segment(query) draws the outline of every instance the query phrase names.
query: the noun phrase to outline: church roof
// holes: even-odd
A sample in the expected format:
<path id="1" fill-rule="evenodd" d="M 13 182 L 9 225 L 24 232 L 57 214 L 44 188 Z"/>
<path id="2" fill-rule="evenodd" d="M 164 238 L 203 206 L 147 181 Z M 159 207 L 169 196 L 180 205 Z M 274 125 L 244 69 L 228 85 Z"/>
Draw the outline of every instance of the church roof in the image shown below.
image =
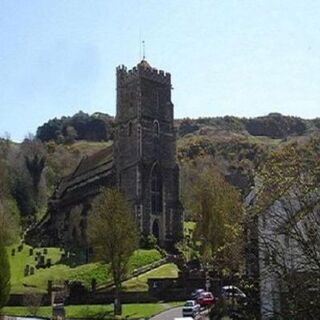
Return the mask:
<path id="1" fill-rule="evenodd" d="M 101 177 L 104 177 L 110 175 L 113 168 L 113 150 L 112 146 L 99 151 L 89 156 L 84 157 L 80 162 L 78 166 L 73 173 L 63 178 L 62 179 L 55 192 L 54 197 L 56 199 L 61 199 L 68 193 L 87 184 L 94 182 Z"/>
<path id="2" fill-rule="evenodd" d="M 151 65 L 144 59 L 138 64 L 138 68 L 148 69 L 152 69 Z"/>

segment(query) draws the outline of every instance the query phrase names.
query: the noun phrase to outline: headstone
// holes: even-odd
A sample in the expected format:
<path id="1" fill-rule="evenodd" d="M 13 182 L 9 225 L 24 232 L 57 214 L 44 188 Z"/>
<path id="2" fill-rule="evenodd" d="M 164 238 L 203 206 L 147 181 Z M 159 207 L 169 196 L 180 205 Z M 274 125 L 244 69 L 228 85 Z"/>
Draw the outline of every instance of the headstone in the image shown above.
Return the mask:
<path id="1" fill-rule="evenodd" d="M 38 256 L 35 256 L 34 260 L 35 258 L 35 261 L 38 261 Z"/>
<path id="2" fill-rule="evenodd" d="M 91 289 L 94 293 L 96 290 L 97 282 L 95 278 L 94 277 L 91 281 Z"/>
<path id="3" fill-rule="evenodd" d="M 21 252 L 23 249 L 23 244 L 20 244 L 18 247 L 18 252 Z"/>
<path id="4" fill-rule="evenodd" d="M 46 265 L 45 264 L 45 258 L 42 254 L 40 257 L 39 264 L 42 266 Z"/>
<path id="5" fill-rule="evenodd" d="M 46 262 L 46 266 L 49 268 L 50 268 L 52 264 L 51 259 L 52 258 L 48 258 Z"/>
<path id="6" fill-rule="evenodd" d="M 29 268 L 26 268 L 25 266 L 24 271 L 24 277 L 27 277 L 29 274 Z"/>
<path id="7" fill-rule="evenodd" d="M 52 294 L 53 281 L 52 280 L 48 280 L 47 287 L 47 291 L 50 298 Z"/>
<path id="8" fill-rule="evenodd" d="M 33 248 L 30 248 L 29 251 L 29 256 L 32 256 L 33 254 Z"/>
<path id="9" fill-rule="evenodd" d="M 48 254 L 48 249 L 46 248 L 43 249 L 43 253 L 44 255 Z"/>
<path id="10" fill-rule="evenodd" d="M 65 309 L 63 304 L 56 304 L 58 305 L 54 305 L 52 311 L 52 319 L 55 320 L 64 320 L 66 315 Z"/>
<path id="11" fill-rule="evenodd" d="M 35 271 L 35 269 L 32 265 L 30 268 L 30 272 L 29 273 L 30 275 L 34 275 Z"/>
<path id="12" fill-rule="evenodd" d="M 12 249 L 11 251 L 11 255 L 14 256 L 15 256 L 15 249 Z"/>

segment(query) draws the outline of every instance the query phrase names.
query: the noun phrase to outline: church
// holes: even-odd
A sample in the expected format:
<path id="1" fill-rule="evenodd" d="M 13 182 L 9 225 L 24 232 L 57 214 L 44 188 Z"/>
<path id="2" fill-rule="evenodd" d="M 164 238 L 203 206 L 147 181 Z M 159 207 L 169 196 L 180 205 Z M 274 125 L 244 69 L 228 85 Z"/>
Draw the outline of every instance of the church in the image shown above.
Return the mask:
<path id="1" fill-rule="evenodd" d="M 176 160 L 176 132 L 174 126 L 174 106 L 171 100 L 171 74 L 152 68 L 144 58 L 138 65 L 129 70 L 123 65 L 116 68 L 116 112 L 113 145 L 81 160 L 74 172 L 62 179 L 49 201 L 47 214 L 32 232 L 32 242 L 49 246 L 63 246 L 67 248 L 86 248 L 86 236 L 87 216 L 90 212 L 92 200 L 97 196 L 103 187 L 117 187 L 121 190 L 132 207 L 132 211 L 143 235 L 153 234 L 157 239 L 160 246 L 170 248 L 183 237 L 183 208 L 179 199 L 179 170 Z"/>

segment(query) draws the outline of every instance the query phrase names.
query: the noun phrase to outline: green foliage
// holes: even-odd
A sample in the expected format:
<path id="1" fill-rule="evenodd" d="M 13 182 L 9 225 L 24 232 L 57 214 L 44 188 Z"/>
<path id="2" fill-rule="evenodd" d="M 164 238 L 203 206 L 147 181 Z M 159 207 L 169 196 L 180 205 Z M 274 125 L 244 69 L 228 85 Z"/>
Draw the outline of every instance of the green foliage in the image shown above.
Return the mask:
<path id="1" fill-rule="evenodd" d="M 63 117 L 60 119 L 55 118 L 48 121 L 48 122 L 37 128 L 37 138 L 44 142 L 53 141 L 60 143 L 72 143 L 76 140 L 101 141 L 105 141 L 109 140 L 112 134 L 113 118 L 106 114 L 98 113 L 90 115 L 80 111 L 71 117 Z"/>
<path id="2" fill-rule="evenodd" d="M 50 274 L 52 268 L 48 269 L 42 269 L 36 270 L 35 276 L 24 277 L 24 269 L 26 265 L 28 265 L 35 268 L 36 264 L 35 257 L 37 251 L 43 251 L 39 247 L 38 249 L 34 248 L 34 255 L 30 256 L 28 251 L 32 248 L 24 243 L 23 248 L 20 252 L 16 249 L 20 244 L 16 243 L 7 247 L 7 251 L 9 255 L 9 259 L 11 271 L 11 275 L 12 293 L 21 293 L 25 291 L 24 284 L 33 285 L 40 288 L 40 292 L 41 291 L 45 290 L 47 286 L 47 280 L 44 279 L 41 283 L 41 286 L 38 285 L 38 280 L 41 276 L 40 274 L 45 271 Z M 61 251 L 57 248 L 47 248 L 48 252 L 45 258 L 50 258 L 53 264 L 57 263 L 61 258 Z M 62 279 L 62 273 L 57 272 L 58 278 Z M 13 256 L 11 255 L 11 251 L 15 248 L 15 255 Z M 53 276 L 54 278 L 54 269 L 52 269 Z"/>
<path id="3" fill-rule="evenodd" d="M 219 271 L 223 270 L 228 272 L 238 270 L 241 259 L 241 236 L 242 232 L 240 227 L 243 211 L 239 192 L 236 189 L 226 182 L 222 175 L 213 167 L 207 163 L 198 161 L 191 170 L 192 174 L 192 187 L 189 191 L 188 201 L 185 201 L 185 206 L 194 213 L 194 218 L 196 225 L 191 241 L 194 245 L 197 240 L 201 244 L 200 248 L 201 256 L 204 262 L 214 262 L 215 268 Z"/>
<path id="4" fill-rule="evenodd" d="M 131 256 L 128 263 L 128 270 L 131 272 L 135 269 L 152 263 L 161 259 L 161 255 L 159 251 L 155 249 L 139 249 L 134 251 L 134 252 Z"/>
<path id="5" fill-rule="evenodd" d="M 10 290 L 11 286 L 10 285 L 10 267 L 8 258 L 6 250 L 4 245 L 4 241 L 0 238 L 0 313 L 2 309 L 6 304 L 9 298 Z"/>
<path id="6" fill-rule="evenodd" d="M 62 252 L 57 248 L 47 248 L 48 252 L 45 258 L 50 258 L 53 265 L 51 268 L 41 269 L 35 269 L 35 274 L 30 276 L 24 277 L 24 269 L 27 264 L 31 267 L 36 267 L 35 255 L 38 250 L 42 252 L 43 248 L 34 248 L 34 255 L 30 256 L 29 254 L 30 246 L 24 244 L 22 251 L 18 253 L 17 244 L 8 247 L 7 251 L 9 254 L 9 260 L 11 268 L 11 275 L 12 293 L 23 293 L 30 289 L 41 293 L 46 291 L 48 281 L 51 280 L 55 283 L 64 283 L 65 280 L 82 282 L 87 288 L 90 288 L 92 279 L 96 279 L 98 286 L 102 286 L 111 281 L 110 265 L 101 263 L 91 263 L 74 267 L 71 267 L 60 263 Z M 135 269 L 145 266 L 161 259 L 161 255 L 156 249 L 148 250 L 137 249 L 130 258 L 128 264 L 128 272 L 131 273 Z M 10 255 L 13 248 L 17 251 L 14 256 Z"/>
<path id="7" fill-rule="evenodd" d="M 299 144 L 295 143 L 291 143 L 272 152 L 259 171 L 258 175 L 260 180 L 255 207 L 255 211 L 259 212 L 270 206 L 276 200 L 287 194 L 291 190 L 295 189 L 300 195 L 300 199 L 317 186 L 320 180 L 320 172 L 319 151 L 320 139 L 316 138 L 312 138 L 304 143 Z"/>
<path id="8" fill-rule="evenodd" d="M 303 119 L 297 117 L 285 116 L 278 113 L 270 113 L 269 115 L 246 120 L 246 128 L 249 133 L 255 136 L 268 136 L 272 138 L 286 138 L 291 135 L 301 135 L 305 133 L 307 128 L 306 123 Z"/>
<path id="9" fill-rule="evenodd" d="M 137 246 L 138 233 L 137 226 L 130 208 L 123 195 L 115 189 L 105 189 L 95 200 L 93 204 L 93 208 L 88 220 L 88 227 L 87 231 L 89 240 L 99 258 L 106 262 L 111 264 L 111 268 L 115 278 L 116 276 L 115 282 L 120 281 L 125 274 L 130 257 L 133 253 Z"/>
<path id="10" fill-rule="evenodd" d="M 87 230 L 89 242 L 101 260 L 110 264 L 110 268 L 115 288 L 115 314 L 121 314 L 120 297 L 121 283 L 128 271 L 128 265 L 129 259 L 138 245 L 139 234 L 136 221 L 129 205 L 121 192 L 116 189 L 106 189 L 93 201 L 93 208 L 88 220 L 88 228 Z"/>
<path id="11" fill-rule="evenodd" d="M 156 303 L 124 304 L 122 317 L 116 319 L 127 319 L 148 318 L 169 308 L 180 306 L 182 302 L 169 302 L 164 304 Z M 76 319 L 86 318 L 87 319 L 103 319 L 112 318 L 112 305 L 80 305 L 78 306 L 74 305 L 66 306 L 66 312 L 67 318 Z M 7 307 L 3 310 L 6 314 L 20 316 L 26 316 L 30 315 L 26 307 Z M 52 314 L 52 307 L 41 307 L 38 312 L 38 316 L 50 318 Z"/>
<path id="12" fill-rule="evenodd" d="M 178 276 L 178 268 L 175 264 L 171 263 L 169 263 L 154 269 L 139 276 L 131 279 L 124 282 L 122 286 L 124 291 L 139 291 L 143 292 L 144 291 L 148 291 L 148 279 L 151 278 L 177 278 Z"/>
<path id="13" fill-rule="evenodd" d="M 150 234 L 148 235 L 143 234 L 140 238 L 140 247 L 144 249 L 151 249 L 156 248 L 157 244 L 157 240 L 154 235 Z"/>
<path id="14" fill-rule="evenodd" d="M 199 249 L 199 242 L 195 239 L 194 235 L 194 231 L 196 227 L 196 223 L 193 221 L 185 221 L 184 224 L 184 237 L 181 241 L 176 244 L 176 247 L 178 250 L 182 255 L 185 261 L 189 261 L 195 259 L 199 259 L 200 254 Z"/>
<path id="15" fill-rule="evenodd" d="M 296 117 L 282 115 L 278 113 L 270 113 L 269 115 L 255 118 L 239 118 L 231 116 L 219 117 L 212 117 L 193 119 L 185 119 L 180 121 L 178 131 L 179 135 L 182 136 L 199 131 L 203 130 L 205 127 L 211 130 L 220 130 L 231 131 L 235 133 L 241 133 L 243 134 L 247 132 L 254 136 L 264 136 L 272 138 L 286 138 L 295 135 L 303 135 L 307 129 L 318 125 L 317 119 L 309 121 Z"/>

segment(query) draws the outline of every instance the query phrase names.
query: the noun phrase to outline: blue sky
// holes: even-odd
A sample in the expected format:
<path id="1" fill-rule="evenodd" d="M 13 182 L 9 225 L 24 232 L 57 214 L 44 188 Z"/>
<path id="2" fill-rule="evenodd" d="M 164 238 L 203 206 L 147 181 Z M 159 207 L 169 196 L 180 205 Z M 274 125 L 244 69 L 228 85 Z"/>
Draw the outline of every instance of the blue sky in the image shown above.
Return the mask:
<path id="1" fill-rule="evenodd" d="M 167 0 L 88 1 L 84 0 L 0 0 L 0 136 L 8 131 L 13 139 L 19 141 L 30 132 L 35 133 L 37 127 L 51 118 L 71 115 L 80 110 L 89 113 L 99 111 L 115 115 L 115 69 L 117 65 L 124 64 L 131 67 L 139 62 L 140 39 L 146 40 L 146 55 L 150 65 L 171 72 L 174 89 L 175 118 L 188 117 L 233 115 L 251 117 L 276 112 L 310 118 L 320 116 L 320 1 L 268 0 L 241 0 L 237 1 L 225 0 Z"/>

